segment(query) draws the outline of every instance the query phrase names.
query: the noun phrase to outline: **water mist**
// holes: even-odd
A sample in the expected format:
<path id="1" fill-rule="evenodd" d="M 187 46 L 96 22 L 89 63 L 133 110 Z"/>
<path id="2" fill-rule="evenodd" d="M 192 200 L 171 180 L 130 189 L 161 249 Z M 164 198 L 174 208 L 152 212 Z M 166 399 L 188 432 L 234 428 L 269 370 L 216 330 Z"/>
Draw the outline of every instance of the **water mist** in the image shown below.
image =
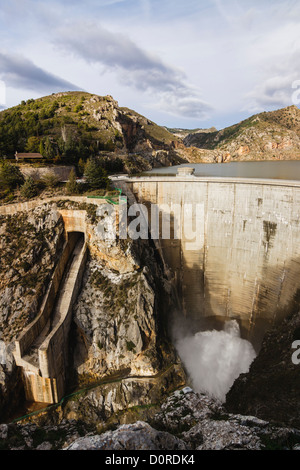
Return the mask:
<path id="1" fill-rule="evenodd" d="M 251 343 L 246 340 L 241 338 L 239 325 L 235 319 L 225 322 L 223 330 L 219 331 L 215 330 L 205 331 L 201 331 L 195 334 L 185 334 L 178 338 L 178 329 L 176 335 L 175 344 L 180 357 L 189 375 L 193 387 L 196 392 L 205 393 L 224 402 L 227 394 L 233 383 L 241 373 L 248 372 L 250 366 L 256 355 L 255 351 Z"/>

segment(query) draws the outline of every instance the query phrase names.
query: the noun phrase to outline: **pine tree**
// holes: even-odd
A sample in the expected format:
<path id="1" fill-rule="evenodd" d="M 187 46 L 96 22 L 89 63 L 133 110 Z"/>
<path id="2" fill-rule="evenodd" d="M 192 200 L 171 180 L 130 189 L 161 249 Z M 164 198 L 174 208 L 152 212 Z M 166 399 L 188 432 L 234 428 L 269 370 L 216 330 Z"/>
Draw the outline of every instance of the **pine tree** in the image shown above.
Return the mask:
<path id="1" fill-rule="evenodd" d="M 95 189 L 106 189 L 108 185 L 109 181 L 106 172 L 101 165 L 97 160 L 93 158 L 89 158 L 86 163 L 85 168 L 84 175 L 88 184 L 90 188 Z"/>
<path id="2" fill-rule="evenodd" d="M 24 183 L 24 178 L 18 166 L 13 165 L 8 162 L 5 161 L 1 164 L 0 169 L 0 187 L 4 188 L 8 188 L 11 190 Z"/>
<path id="3" fill-rule="evenodd" d="M 39 146 L 39 152 L 43 157 L 44 155 L 44 147 L 43 140 L 41 140 Z"/>
<path id="4" fill-rule="evenodd" d="M 37 193 L 38 193 L 36 184 L 32 177 L 31 178 L 30 176 L 26 178 L 24 184 L 21 186 L 20 191 L 22 196 L 28 199 L 33 197 L 37 195 Z"/>
<path id="5" fill-rule="evenodd" d="M 76 175 L 74 169 L 72 168 L 71 172 L 70 172 L 68 180 L 66 184 L 66 193 L 70 195 L 73 194 L 78 194 L 79 190 L 78 185 L 76 181 Z"/>

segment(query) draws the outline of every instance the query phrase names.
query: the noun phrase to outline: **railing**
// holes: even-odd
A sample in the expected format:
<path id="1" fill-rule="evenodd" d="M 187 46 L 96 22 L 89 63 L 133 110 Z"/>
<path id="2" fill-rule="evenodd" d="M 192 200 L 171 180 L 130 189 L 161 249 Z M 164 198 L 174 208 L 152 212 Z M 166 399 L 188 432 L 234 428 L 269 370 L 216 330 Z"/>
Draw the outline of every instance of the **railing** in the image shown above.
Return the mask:
<path id="1" fill-rule="evenodd" d="M 120 201 L 124 202 L 128 201 L 127 200 L 126 196 L 122 196 L 122 189 L 118 188 L 115 189 L 119 192 L 119 194 L 115 196 L 87 196 L 87 198 L 92 199 L 103 199 L 109 203 L 116 205 L 120 204 Z"/>

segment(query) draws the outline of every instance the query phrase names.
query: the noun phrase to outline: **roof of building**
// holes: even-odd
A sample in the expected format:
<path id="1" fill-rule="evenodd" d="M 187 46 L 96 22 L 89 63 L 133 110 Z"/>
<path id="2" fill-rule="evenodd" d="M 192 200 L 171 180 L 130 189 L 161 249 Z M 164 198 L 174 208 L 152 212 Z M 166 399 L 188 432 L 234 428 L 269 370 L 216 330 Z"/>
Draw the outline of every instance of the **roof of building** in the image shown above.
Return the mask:
<path id="1" fill-rule="evenodd" d="M 16 152 L 16 157 L 21 158 L 35 159 L 36 158 L 42 159 L 44 157 L 39 153 L 20 153 Z"/>

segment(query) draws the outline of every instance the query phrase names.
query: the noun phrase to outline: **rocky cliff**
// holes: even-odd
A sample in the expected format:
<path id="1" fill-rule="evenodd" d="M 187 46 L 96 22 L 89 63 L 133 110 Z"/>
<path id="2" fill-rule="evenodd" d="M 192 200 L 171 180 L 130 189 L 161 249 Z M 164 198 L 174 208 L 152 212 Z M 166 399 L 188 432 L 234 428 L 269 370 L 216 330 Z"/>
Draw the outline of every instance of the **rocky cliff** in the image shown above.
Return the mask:
<path id="1" fill-rule="evenodd" d="M 173 451 L 178 454 L 178 451 L 211 450 L 296 450 L 300 448 L 300 434 L 297 429 L 290 427 L 278 427 L 267 421 L 251 416 L 228 413 L 219 403 L 204 395 L 200 395 L 187 387 L 173 393 L 163 402 L 158 410 L 141 420 L 137 418 L 121 424 L 115 429 L 113 428 L 101 433 L 96 431 L 95 426 L 79 421 L 65 419 L 59 424 L 47 423 L 41 428 L 35 423 L 0 424 L 0 448 L 12 450 L 53 450 L 57 449 L 76 450 L 152 450 Z"/>
<path id="2" fill-rule="evenodd" d="M 60 252 L 64 238 L 64 225 L 61 212 L 76 210 L 85 214 L 85 234 L 87 238 L 90 255 L 86 266 L 82 288 L 74 309 L 70 335 L 69 366 L 69 391 L 107 381 L 112 384 L 105 392 L 99 390 L 97 399 L 103 406 L 98 412 L 106 419 L 115 411 L 136 405 L 156 403 L 167 392 L 184 383 L 185 377 L 176 353 L 169 340 L 166 326 L 168 313 L 174 306 L 171 288 L 164 274 L 161 262 L 154 248 L 145 241 L 104 240 L 99 236 L 97 227 L 102 220 L 93 204 L 82 204 L 70 201 L 57 201 L 39 206 L 34 210 L 1 218 L 1 268 L 2 272 L 0 306 L 1 318 L 1 368 L 0 413 L 3 417 L 14 410 L 17 402 L 23 399 L 20 369 L 16 368 L 13 357 L 14 341 L 25 326 L 35 318 Z M 77 399 L 78 410 L 68 408 L 67 415 L 85 416 L 88 421 L 85 398 L 83 411 Z M 118 382 L 131 377 L 137 377 L 131 382 Z M 138 381 L 144 379 L 146 383 L 139 385 Z M 97 396 L 94 390 L 92 400 Z M 106 409 L 103 416 L 101 409 Z"/>
<path id="3" fill-rule="evenodd" d="M 261 350 L 251 366 L 249 372 L 240 376 L 233 385 L 226 398 L 226 407 L 230 412 L 248 414 L 253 414 L 263 419 L 270 420 L 275 423 L 293 426 L 300 428 L 300 408 L 299 397 L 300 383 L 299 364 L 294 364 L 292 360 L 293 351 L 292 346 L 294 342 L 300 340 L 300 314 L 297 308 L 296 311 L 284 320 L 281 324 L 267 332 L 264 338 Z"/>
<path id="4" fill-rule="evenodd" d="M 31 211 L 0 218 L 0 245 L 1 249 L 0 268 L 1 272 L 0 289 L 0 415 L 5 411 L 9 413 L 23 396 L 22 387 L 20 377 L 20 372 L 16 367 L 13 357 L 14 341 L 26 325 L 32 321 L 37 314 L 55 266 L 60 255 L 63 244 L 63 237 L 64 229 L 62 219 L 50 206 L 44 205 Z"/>
<path id="5" fill-rule="evenodd" d="M 208 131 L 198 130 L 184 136 L 183 141 L 186 147 L 190 148 L 185 157 L 193 162 L 199 161 L 208 162 L 217 162 L 263 160 L 291 160 L 300 158 L 300 110 L 295 106 L 291 106 L 286 108 L 271 112 L 266 112 L 255 115 L 239 123 L 219 131 L 212 129 Z M 200 153 L 195 149 L 201 149 Z"/>

